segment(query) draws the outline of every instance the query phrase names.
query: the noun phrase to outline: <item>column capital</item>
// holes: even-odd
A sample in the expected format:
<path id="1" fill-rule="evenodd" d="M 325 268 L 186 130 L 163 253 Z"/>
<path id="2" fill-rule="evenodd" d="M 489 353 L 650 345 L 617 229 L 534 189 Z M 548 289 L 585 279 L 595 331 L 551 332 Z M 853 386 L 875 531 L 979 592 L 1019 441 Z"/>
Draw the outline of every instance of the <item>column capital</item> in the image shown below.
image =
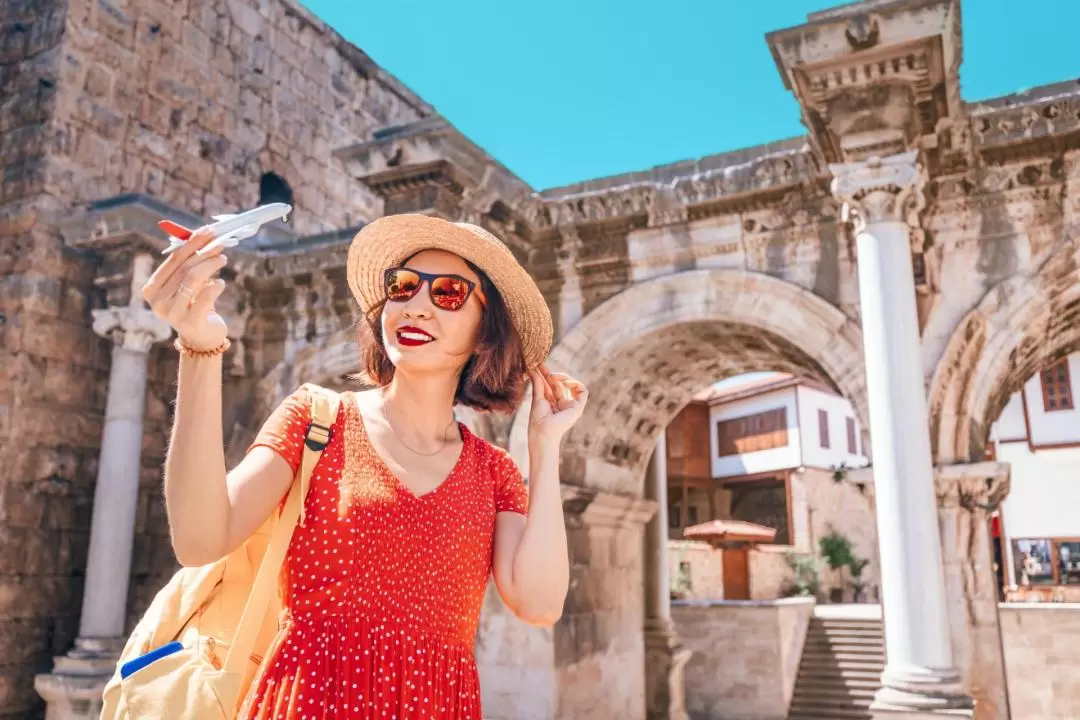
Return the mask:
<path id="1" fill-rule="evenodd" d="M 937 467 L 935 474 L 935 491 L 939 508 L 946 509 L 958 508 L 969 511 L 993 512 L 1007 496 L 1011 488 L 1010 466 L 1006 463 L 987 462 L 957 464 Z"/>
<path id="2" fill-rule="evenodd" d="M 882 222 L 905 222 L 914 228 L 918 227 L 917 215 L 925 204 L 923 191 L 927 177 L 918 161 L 918 150 L 881 157 L 874 156 L 858 162 L 828 164 L 833 177 L 830 189 L 836 198 L 843 202 L 842 219 L 854 223 L 857 232 L 864 232 L 869 225 Z"/>
<path id="3" fill-rule="evenodd" d="M 585 525 L 616 528 L 642 529 L 657 511 L 657 502 L 647 499 L 609 493 L 581 487 L 564 485 L 560 488 L 565 513 Z"/>
<path id="4" fill-rule="evenodd" d="M 146 253 L 139 253 L 132 257 L 129 301 L 127 305 L 92 310 L 93 321 L 92 328 L 97 335 L 111 339 L 115 346 L 134 351 L 146 353 L 155 344 L 169 338 L 172 333 L 171 327 L 144 306 L 141 294 L 142 288 L 150 277 L 153 267 L 153 257 Z"/>
<path id="5" fill-rule="evenodd" d="M 92 327 L 96 334 L 111 339 L 115 346 L 139 352 L 147 353 L 154 344 L 168 339 L 172 333 L 172 328 L 148 309 L 132 306 L 121 306 L 94 310 Z"/>

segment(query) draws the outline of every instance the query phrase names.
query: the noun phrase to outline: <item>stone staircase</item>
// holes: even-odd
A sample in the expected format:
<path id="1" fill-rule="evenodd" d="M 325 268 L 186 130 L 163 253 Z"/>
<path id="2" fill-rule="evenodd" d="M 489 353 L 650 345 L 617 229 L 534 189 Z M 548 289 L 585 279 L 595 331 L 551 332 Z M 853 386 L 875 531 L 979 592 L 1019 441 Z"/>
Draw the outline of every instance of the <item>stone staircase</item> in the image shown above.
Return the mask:
<path id="1" fill-rule="evenodd" d="M 788 718 L 792 720 L 845 720 L 872 717 L 869 710 L 874 694 L 880 687 L 880 678 L 885 662 L 883 626 L 880 616 L 867 607 L 847 618 L 840 609 L 820 605 L 811 621 L 800 665 Z"/>

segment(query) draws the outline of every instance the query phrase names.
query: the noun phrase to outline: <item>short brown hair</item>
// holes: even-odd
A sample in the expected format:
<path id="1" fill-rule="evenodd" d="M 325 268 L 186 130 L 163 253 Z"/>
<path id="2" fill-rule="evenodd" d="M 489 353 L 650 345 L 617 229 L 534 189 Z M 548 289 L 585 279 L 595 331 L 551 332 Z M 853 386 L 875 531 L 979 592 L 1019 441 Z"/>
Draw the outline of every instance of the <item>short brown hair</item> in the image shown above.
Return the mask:
<path id="1" fill-rule="evenodd" d="M 486 299 L 476 349 L 462 369 L 454 399 L 455 403 L 483 411 L 512 412 L 519 405 L 525 387 L 526 371 L 523 348 L 518 333 L 511 320 L 503 298 L 489 278 L 477 266 L 465 261 L 480 279 L 480 287 Z M 381 316 L 386 300 L 382 300 L 366 314 L 367 329 L 362 330 L 361 343 L 362 347 L 363 379 L 380 387 L 388 385 L 393 378 L 395 369 L 386 352 L 381 325 Z"/>

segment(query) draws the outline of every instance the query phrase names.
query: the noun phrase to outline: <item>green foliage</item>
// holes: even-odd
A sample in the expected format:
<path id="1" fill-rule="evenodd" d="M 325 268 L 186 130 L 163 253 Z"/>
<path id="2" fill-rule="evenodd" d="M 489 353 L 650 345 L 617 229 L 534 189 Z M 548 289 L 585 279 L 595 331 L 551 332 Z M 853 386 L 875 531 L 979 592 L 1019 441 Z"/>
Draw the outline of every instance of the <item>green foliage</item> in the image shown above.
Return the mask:
<path id="1" fill-rule="evenodd" d="M 834 530 L 819 539 L 819 547 L 821 555 L 832 570 L 836 570 L 846 567 L 850 567 L 856 562 L 851 543 L 844 535 Z"/>

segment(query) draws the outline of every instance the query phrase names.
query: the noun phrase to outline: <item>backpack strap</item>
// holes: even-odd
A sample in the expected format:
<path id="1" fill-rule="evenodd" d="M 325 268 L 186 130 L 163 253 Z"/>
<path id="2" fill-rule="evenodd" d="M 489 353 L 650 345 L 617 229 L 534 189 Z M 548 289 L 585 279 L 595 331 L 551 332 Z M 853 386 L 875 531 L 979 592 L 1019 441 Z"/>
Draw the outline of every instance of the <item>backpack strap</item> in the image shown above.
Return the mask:
<path id="1" fill-rule="evenodd" d="M 303 516 L 303 508 L 314 469 L 323 451 L 331 440 L 333 426 L 340 407 L 340 394 L 314 385 L 308 385 L 312 399 L 311 420 L 308 426 L 300 467 L 272 533 L 228 652 L 224 666 L 226 673 L 242 674 L 253 649 L 272 597 L 277 590 L 277 581 L 295 528 Z"/>
<path id="2" fill-rule="evenodd" d="M 314 386 L 309 386 L 312 391 L 311 419 L 308 425 L 300 471 L 300 489 L 301 497 L 306 499 L 315 465 L 332 438 L 332 430 L 340 405 L 340 397 L 338 393 Z M 299 516 L 299 524 L 302 528 L 305 523 L 305 503 L 301 502 Z"/>

